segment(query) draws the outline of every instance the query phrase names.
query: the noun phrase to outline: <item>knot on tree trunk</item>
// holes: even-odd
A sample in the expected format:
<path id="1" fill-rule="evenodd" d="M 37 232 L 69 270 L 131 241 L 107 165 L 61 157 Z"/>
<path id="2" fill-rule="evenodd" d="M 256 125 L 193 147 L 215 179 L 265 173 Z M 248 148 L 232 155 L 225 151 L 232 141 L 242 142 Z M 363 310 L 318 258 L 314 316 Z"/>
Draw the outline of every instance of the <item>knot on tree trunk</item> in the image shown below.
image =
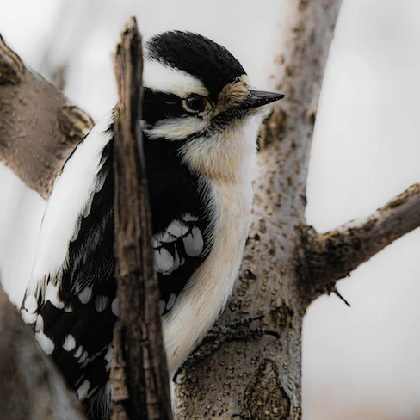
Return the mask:
<path id="1" fill-rule="evenodd" d="M 21 58 L 5 44 L 3 37 L 0 34 L 0 84 L 4 84 L 8 83 L 15 84 L 20 81 L 24 71 L 24 67 Z"/>

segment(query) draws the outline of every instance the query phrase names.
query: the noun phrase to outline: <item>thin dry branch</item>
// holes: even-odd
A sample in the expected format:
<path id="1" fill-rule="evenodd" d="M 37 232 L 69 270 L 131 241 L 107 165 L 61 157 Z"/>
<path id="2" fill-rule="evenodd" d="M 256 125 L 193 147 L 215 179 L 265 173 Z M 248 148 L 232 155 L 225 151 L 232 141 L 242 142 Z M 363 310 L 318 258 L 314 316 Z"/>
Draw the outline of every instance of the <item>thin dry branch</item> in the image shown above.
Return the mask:
<path id="1" fill-rule="evenodd" d="M 0 398 L 0 409 L 1 417 L 10 420 L 81 420 L 85 419 L 73 392 L 68 391 L 61 376 L 58 372 L 49 357 L 38 347 L 30 330 L 23 322 L 15 307 L 9 301 L 7 296 L 0 286 Z"/>
<path id="2" fill-rule="evenodd" d="M 8 167 L 29 187 L 35 190 L 44 198 L 48 198 L 54 181 L 61 170 L 64 163 L 79 142 L 89 131 L 93 125 L 91 118 L 82 110 L 72 105 L 68 99 L 55 87 L 33 72 L 26 68 L 20 57 L 8 47 L 0 34 L 0 160 Z"/>
<path id="3" fill-rule="evenodd" d="M 151 218 L 144 161 L 143 145 L 140 133 L 140 97 L 143 67 L 140 34 L 134 17 L 123 32 L 115 56 L 115 69 L 119 98 L 115 111 L 114 165 L 115 193 L 114 197 L 116 274 L 118 281 L 118 294 L 120 314 L 114 333 L 114 355 L 111 379 L 114 390 L 113 420 L 133 419 L 154 420 L 171 420 L 171 412 L 169 382 L 169 376 L 166 365 L 160 316 L 158 312 L 158 293 L 153 252 L 151 246 Z"/>
<path id="4" fill-rule="evenodd" d="M 353 270 L 397 239 L 420 226 L 420 184 L 415 184 L 386 204 L 364 221 L 350 222 L 331 232 L 319 234 L 310 226 L 301 226 L 297 227 L 302 245 L 297 248 L 299 264 L 297 265 L 305 292 L 305 296 L 309 298 L 308 303 L 315 299 L 321 294 L 334 289 L 336 281 L 345 277 Z"/>

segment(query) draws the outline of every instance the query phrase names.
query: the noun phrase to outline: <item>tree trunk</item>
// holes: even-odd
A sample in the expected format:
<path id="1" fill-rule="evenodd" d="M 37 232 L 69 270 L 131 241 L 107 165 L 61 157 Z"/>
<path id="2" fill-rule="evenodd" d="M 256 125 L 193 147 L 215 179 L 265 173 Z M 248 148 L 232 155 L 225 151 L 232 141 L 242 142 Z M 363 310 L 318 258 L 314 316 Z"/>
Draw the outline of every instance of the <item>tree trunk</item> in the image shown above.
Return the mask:
<path id="1" fill-rule="evenodd" d="M 276 90 L 286 95 L 265 124 L 260 141 L 261 150 L 258 155 L 259 172 L 254 184 L 254 200 L 251 230 L 238 280 L 232 297 L 225 312 L 219 321 L 218 336 L 213 343 L 197 353 L 187 368 L 177 377 L 179 402 L 177 406 L 177 413 L 180 419 L 223 419 L 240 418 L 250 420 L 272 419 L 295 420 L 301 418 L 301 364 L 302 324 L 306 309 L 320 294 L 334 292 L 336 282 L 396 239 L 420 225 L 420 184 L 414 185 L 363 222 L 345 224 L 332 232 L 318 234 L 312 227 L 305 224 L 306 182 L 313 130 L 316 118 L 318 101 L 329 50 L 342 1 L 338 0 L 287 0 L 282 19 L 273 72 L 270 77 Z M 262 325 L 267 332 L 274 331 L 280 336 L 277 340 L 270 334 L 243 340 L 226 340 L 226 328 L 239 319 L 249 319 L 262 316 Z M 210 348 L 213 352 L 209 357 L 202 357 Z"/>
<path id="2" fill-rule="evenodd" d="M 263 315 L 262 325 L 268 329 L 277 331 L 281 337 L 277 340 L 268 335 L 258 339 L 228 342 L 193 369 L 183 371 L 178 393 L 184 397 L 177 409 L 181 419 L 230 419 L 235 415 L 245 419 L 301 419 L 301 363 L 302 323 L 306 308 L 311 298 L 307 296 L 300 282 L 297 253 L 298 239 L 296 228 L 305 223 L 306 182 L 312 135 L 324 70 L 341 2 L 337 0 L 322 0 L 316 1 L 288 0 L 280 27 L 279 40 L 272 79 L 276 90 L 285 96 L 267 122 L 258 157 L 259 173 L 254 185 L 254 200 L 251 230 L 238 280 L 231 300 L 220 322 L 223 326 L 242 318 Z"/>

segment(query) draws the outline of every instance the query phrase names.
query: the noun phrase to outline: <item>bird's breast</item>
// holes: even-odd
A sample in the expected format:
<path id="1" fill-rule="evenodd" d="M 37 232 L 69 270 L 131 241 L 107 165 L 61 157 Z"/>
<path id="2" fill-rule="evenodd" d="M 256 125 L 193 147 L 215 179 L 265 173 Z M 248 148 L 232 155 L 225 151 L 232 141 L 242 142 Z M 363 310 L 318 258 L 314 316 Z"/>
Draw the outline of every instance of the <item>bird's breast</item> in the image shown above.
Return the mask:
<path id="1" fill-rule="evenodd" d="M 226 182 L 222 179 L 209 181 L 209 193 L 212 204 L 211 210 L 212 214 L 210 227 L 212 239 L 212 247 L 204 262 L 199 266 L 190 278 L 187 285 L 181 292 L 171 310 L 163 319 L 164 335 L 169 367 L 172 376 L 211 327 L 223 309 L 231 293 L 242 258 L 245 242 L 248 236 L 252 196 L 251 177 L 249 173 L 235 182 Z"/>

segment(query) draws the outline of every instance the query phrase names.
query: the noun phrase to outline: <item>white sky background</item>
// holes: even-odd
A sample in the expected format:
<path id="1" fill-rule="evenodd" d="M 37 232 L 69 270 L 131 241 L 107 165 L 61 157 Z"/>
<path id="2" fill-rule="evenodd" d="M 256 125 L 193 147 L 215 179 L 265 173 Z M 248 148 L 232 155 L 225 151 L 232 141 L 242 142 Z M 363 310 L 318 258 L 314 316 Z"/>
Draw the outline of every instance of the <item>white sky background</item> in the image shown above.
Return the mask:
<path id="1" fill-rule="evenodd" d="M 346 0 L 343 6 L 327 71 L 317 121 L 308 184 L 308 221 L 321 231 L 328 230 L 351 219 L 363 218 L 415 182 L 420 182 L 420 2 L 416 0 Z M 305 319 L 303 355 L 304 399 L 304 420 L 390 418 L 409 419 L 420 418 L 420 273 L 419 258 L 420 230 L 398 241 L 339 283 L 339 290 L 352 305 L 348 308 L 334 296 L 321 298 L 311 306 Z M 99 0 L 1 0 L 0 33 L 31 67 L 41 71 L 46 52 L 53 64 L 69 62 L 70 70 L 66 94 L 98 120 L 116 101 L 111 55 L 123 24 L 131 14 L 137 14 L 140 28 L 145 37 L 166 29 L 177 28 L 200 32 L 227 47 L 242 63 L 258 88 L 268 88 L 267 73 L 273 49 L 271 40 L 281 19 L 281 3 L 277 0 L 242 1 L 236 0 L 213 1 Z M 35 193 L 29 191 L 6 169 L 0 166 L 0 267 L 4 284 L 13 301 L 19 305 L 31 265 L 44 204 Z"/>

